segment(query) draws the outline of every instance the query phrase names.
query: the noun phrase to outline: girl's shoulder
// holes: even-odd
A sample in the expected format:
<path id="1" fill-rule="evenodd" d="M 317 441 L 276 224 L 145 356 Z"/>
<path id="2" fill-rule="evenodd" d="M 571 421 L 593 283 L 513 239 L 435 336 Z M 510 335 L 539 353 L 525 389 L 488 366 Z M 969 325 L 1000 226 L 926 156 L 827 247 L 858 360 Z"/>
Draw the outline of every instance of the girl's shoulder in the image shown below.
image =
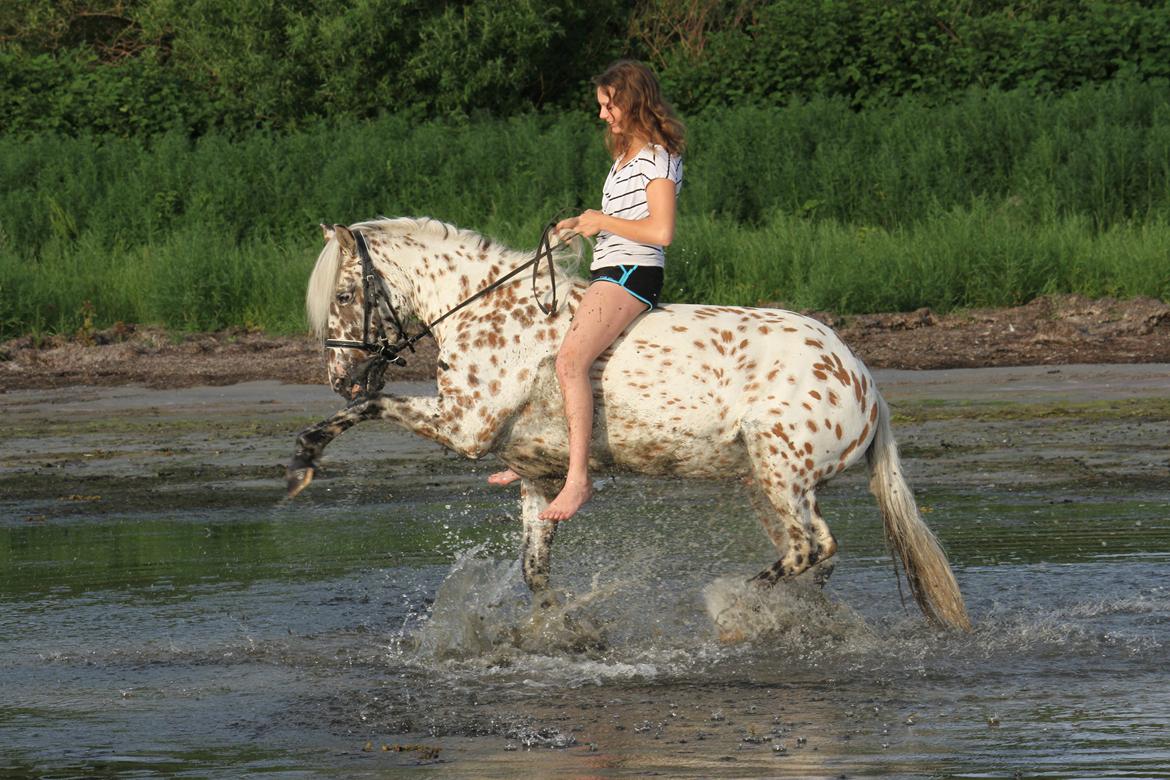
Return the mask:
<path id="1" fill-rule="evenodd" d="M 653 143 L 649 143 L 644 148 L 642 154 L 646 154 L 649 160 L 656 161 L 662 160 L 669 161 L 681 160 L 683 156 L 671 152 L 661 145 Z"/>
<path id="2" fill-rule="evenodd" d="M 682 176 L 682 155 L 671 154 L 664 146 L 650 143 L 640 152 L 640 156 L 644 170 L 649 179 L 662 178 L 667 178 L 680 183 Z"/>

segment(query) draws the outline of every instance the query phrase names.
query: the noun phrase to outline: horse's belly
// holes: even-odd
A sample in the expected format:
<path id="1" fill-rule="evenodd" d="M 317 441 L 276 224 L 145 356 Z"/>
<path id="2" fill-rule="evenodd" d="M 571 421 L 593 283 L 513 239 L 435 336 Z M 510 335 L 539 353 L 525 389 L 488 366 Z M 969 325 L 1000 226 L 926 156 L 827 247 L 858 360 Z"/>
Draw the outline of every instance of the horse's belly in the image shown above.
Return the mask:
<path id="1" fill-rule="evenodd" d="M 625 470 L 649 474 L 715 478 L 729 476 L 748 470 L 746 452 L 737 438 L 699 419 L 665 420 L 608 408 L 602 402 L 595 411 L 594 428 L 590 454 L 590 468 L 600 470 Z M 563 475 L 567 468 L 568 440 L 564 419 L 545 410 L 532 410 L 519 416 L 498 450 L 498 454 L 515 469 L 528 476 L 548 476 Z"/>
<path id="2" fill-rule="evenodd" d="M 616 467 L 648 474 L 717 478 L 732 476 L 747 472 L 749 468 L 747 453 L 735 430 L 729 425 L 722 425 L 710 415 L 662 413 L 659 409 L 656 414 L 629 413 L 626 409 L 607 411 L 599 444 L 607 451 Z"/>
<path id="3" fill-rule="evenodd" d="M 711 413 L 701 404 L 678 404 L 660 399 L 655 403 L 604 384 L 596 398 L 590 456 L 591 469 L 617 469 L 652 474 L 700 477 L 721 477 L 748 470 L 747 455 L 732 424 Z M 497 454 L 516 470 L 528 476 L 563 476 L 567 467 L 568 437 L 562 401 L 554 378 L 542 371 L 528 404 L 516 417 L 496 447 Z"/>

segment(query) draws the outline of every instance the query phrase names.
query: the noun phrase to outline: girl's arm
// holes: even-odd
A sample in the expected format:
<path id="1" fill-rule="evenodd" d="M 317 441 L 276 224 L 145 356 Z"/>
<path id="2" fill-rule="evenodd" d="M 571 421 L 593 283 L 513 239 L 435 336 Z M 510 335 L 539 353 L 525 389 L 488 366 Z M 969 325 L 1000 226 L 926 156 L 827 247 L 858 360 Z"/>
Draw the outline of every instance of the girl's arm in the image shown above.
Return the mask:
<path id="1" fill-rule="evenodd" d="M 579 216 L 564 220 L 557 225 L 557 231 L 568 230 L 590 238 L 603 230 L 639 243 L 667 246 L 672 242 L 674 236 L 676 212 L 675 183 L 667 178 L 653 180 L 647 184 L 646 190 L 649 215 L 643 219 L 631 220 L 607 215 L 597 210 L 587 210 Z"/>

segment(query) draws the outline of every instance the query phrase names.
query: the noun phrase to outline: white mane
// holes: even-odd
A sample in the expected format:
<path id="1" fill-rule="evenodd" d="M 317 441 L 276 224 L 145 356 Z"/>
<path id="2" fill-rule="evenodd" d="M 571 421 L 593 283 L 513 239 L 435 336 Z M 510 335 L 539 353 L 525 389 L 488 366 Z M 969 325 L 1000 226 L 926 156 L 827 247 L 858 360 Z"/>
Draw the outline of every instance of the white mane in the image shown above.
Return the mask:
<path id="1" fill-rule="evenodd" d="M 530 259 L 532 254 L 510 249 L 472 230 L 460 228 L 433 218 L 383 218 L 351 225 L 350 229 L 360 230 L 367 235 L 375 234 L 385 238 L 408 236 L 418 241 L 429 244 L 444 242 L 470 242 L 478 248 L 488 250 L 504 269 L 515 268 Z M 306 312 L 314 336 L 325 339 L 330 309 L 341 265 L 341 247 L 336 238 L 331 238 L 326 244 L 319 256 L 311 274 L 306 294 Z M 561 244 L 553 255 L 559 276 L 560 300 L 564 300 L 563 282 L 571 282 L 578 277 L 577 266 L 582 255 L 579 242 L 572 242 L 577 245 Z"/>

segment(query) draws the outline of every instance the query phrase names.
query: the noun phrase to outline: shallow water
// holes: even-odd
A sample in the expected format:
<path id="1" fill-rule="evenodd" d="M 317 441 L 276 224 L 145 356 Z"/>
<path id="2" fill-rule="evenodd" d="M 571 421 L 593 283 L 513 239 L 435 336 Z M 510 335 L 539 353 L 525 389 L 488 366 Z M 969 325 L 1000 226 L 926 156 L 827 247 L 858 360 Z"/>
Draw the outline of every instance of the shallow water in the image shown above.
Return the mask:
<path id="1" fill-rule="evenodd" d="M 535 625 L 518 573 L 515 493 L 482 484 L 493 463 L 466 463 L 386 426 L 367 423 L 333 444 L 323 476 L 293 503 L 279 502 L 281 473 L 296 431 L 337 408 L 325 390 L 263 383 L 168 392 L 128 389 L 0 395 L 8 436 L 0 455 L 0 765 L 5 776 L 323 776 L 604 777 L 643 774 L 707 777 L 1170 777 L 1170 365 L 930 372 L 877 372 L 921 507 L 947 549 L 977 628 L 968 636 L 940 634 L 902 603 L 863 470 L 853 470 L 821 490 L 821 505 L 842 546 L 826 590 L 799 581 L 757 598 L 741 583 L 775 558 L 739 486 L 620 477 L 606 482 L 586 514 L 560 527 L 552 561 L 563 607 Z M 724 610 L 750 637 L 733 647 L 718 643 L 710 612 Z"/>

